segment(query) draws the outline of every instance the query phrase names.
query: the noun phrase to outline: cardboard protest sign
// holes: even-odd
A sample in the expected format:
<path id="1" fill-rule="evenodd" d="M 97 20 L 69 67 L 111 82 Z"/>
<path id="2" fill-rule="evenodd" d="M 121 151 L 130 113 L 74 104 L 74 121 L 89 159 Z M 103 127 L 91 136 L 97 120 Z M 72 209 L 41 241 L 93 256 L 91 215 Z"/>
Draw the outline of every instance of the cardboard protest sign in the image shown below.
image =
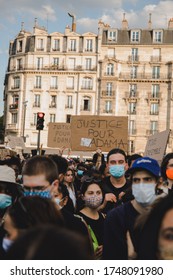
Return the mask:
<path id="1" fill-rule="evenodd" d="M 166 130 L 159 133 L 157 133 L 149 137 L 147 142 L 146 145 L 145 149 L 144 156 L 147 156 L 155 159 L 160 162 L 161 162 L 165 153 L 166 148 L 170 132 L 170 130 Z"/>
<path id="2" fill-rule="evenodd" d="M 63 146 L 67 148 L 70 148 L 71 144 L 71 133 L 70 124 L 68 123 L 49 123 L 48 134 L 48 141 L 47 146 L 49 147 L 60 148 Z"/>
<path id="3" fill-rule="evenodd" d="M 12 149 L 16 149 L 19 148 L 23 149 L 25 148 L 25 144 L 23 138 L 24 137 L 20 137 L 9 135 L 6 137 L 6 142 L 7 142 L 6 146 Z"/>
<path id="4" fill-rule="evenodd" d="M 81 151 L 96 151 L 97 147 L 101 148 L 103 152 L 107 152 L 114 148 L 121 148 L 127 152 L 128 144 L 127 146 L 128 140 L 128 117 L 104 116 L 72 116 L 71 121 L 71 138 L 72 150 Z"/>

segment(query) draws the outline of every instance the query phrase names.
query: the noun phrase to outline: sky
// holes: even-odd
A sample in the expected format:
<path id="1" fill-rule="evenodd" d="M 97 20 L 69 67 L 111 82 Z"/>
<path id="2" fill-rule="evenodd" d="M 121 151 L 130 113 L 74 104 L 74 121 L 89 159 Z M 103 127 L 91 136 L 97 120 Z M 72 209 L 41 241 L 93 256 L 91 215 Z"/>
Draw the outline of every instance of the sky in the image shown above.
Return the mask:
<path id="1" fill-rule="evenodd" d="M 153 28 L 167 28 L 168 20 L 173 17 L 173 0 L 123 0 L 48 0 L 50 1 L 42 0 L 0 0 L 0 116 L 3 116 L 3 98 L 4 80 L 7 67 L 9 42 L 14 39 L 21 29 L 21 22 L 24 22 L 24 29 L 28 31 L 32 32 L 34 24 L 35 18 L 37 18 L 38 25 L 46 27 L 49 33 L 58 31 L 64 33 L 65 27 L 69 24 L 71 27 L 72 19 L 68 16 L 68 12 L 72 13 L 76 15 L 77 33 L 92 32 L 97 33 L 98 27 L 98 21 L 101 19 L 105 23 L 115 28 L 121 28 L 121 24 L 124 12 L 130 28 L 147 28 L 148 19 L 151 12 L 152 16 L 152 24 Z"/>

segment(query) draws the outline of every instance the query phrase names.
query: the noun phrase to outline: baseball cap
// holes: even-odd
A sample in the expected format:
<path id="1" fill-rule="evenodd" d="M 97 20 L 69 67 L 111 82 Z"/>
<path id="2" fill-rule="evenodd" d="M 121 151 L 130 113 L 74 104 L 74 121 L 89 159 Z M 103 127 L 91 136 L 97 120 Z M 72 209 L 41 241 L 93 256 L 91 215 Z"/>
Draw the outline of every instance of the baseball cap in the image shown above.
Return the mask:
<path id="1" fill-rule="evenodd" d="M 161 171 L 160 167 L 158 163 L 155 159 L 148 157 L 141 157 L 143 158 L 139 158 L 133 162 L 132 167 L 127 171 L 129 172 L 133 174 L 133 173 L 139 169 L 145 170 L 149 172 L 155 176 L 157 177 L 161 176 Z"/>
<path id="2" fill-rule="evenodd" d="M 0 181 L 8 182 L 11 183 L 15 183 L 15 174 L 14 170 L 10 167 L 6 165 L 2 165 L 1 167 L 0 165 Z"/>

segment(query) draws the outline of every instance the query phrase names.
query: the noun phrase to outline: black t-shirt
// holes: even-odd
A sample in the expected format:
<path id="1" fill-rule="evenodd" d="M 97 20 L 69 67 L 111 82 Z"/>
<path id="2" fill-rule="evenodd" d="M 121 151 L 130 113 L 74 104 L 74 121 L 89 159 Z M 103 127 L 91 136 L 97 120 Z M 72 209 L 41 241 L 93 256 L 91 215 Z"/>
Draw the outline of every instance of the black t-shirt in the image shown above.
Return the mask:
<path id="1" fill-rule="evenodd" d="M 103 244 L 103 240 L 104 224 L 104 220 L 105 220 L 104 216 L 100 213 L 99 214 L 99 218 L 97 220 L 90 218 L 82 213 L 80 211 L 79 214 L 84 219 L 87 224 L 88 225 L 90 226 L 94 233 L 97 239 L 99 245 L 102 245 Z"/>
<path id="2" fill-rule="evenodd" d="M 126 182 L 122 187 L 118 188 L 117 188 L 112 184 L 110 178 L 112 177 L 110 176 L 108 177 L 106 177 L 103 182 L 103 190 L 104 194 L 108 193 L 112 193 L 116 196 L 117 200 L 117 202 L 107 202 L 107 204 L 105 208 L 103 210 L 104 213 L 106 213 L 112 209 L 120 205 L 133 199 L 134 198 L 132 194 L 131 186 L 131 182 L 128 180 L 126 180 Z M 122 192 L 126 193 L 125 194 L 120 200 L 119 198 L 119 194 Z"/>

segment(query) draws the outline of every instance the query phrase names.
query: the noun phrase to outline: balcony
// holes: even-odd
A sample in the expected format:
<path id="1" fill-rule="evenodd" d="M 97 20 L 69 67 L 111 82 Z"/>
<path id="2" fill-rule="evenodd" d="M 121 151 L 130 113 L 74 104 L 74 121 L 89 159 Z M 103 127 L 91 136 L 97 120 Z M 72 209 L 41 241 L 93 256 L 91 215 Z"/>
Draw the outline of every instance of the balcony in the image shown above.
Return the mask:
<path id="1" fill-rule="evenodd" d="M 58 89 L 58 85 L 52 85 L 51 84 L 50 89 Z"/>
<path id="2" fill-rule="evenodd" d="M 44 48 L 42 47 L 38 48 L 36 48 L 36 51 L 44 51 Z"/>
<path id="3" fill-rule="evenodd" d="M 93 48 L 87 48 L 86 47 L 85 52 L 93 52 Z"/>
<path id="4" fill-rule="evenodd" d="M 13 86 L 12 85 L 11 90 L 19 90 L 20 89 L 20 85 L 15 85 L 17 86 Z"/>
<path id="5" fill-rule="evenodd" d="M 51 102 L 51 105 L 50 103 L 49 108 L 56 108 L 56 103 L 55 102 Z"/>
<path id="6" fill-rule="evenodd" d="M 85 85 L 87 86 L 84 85 L 80 87 L 82 88 L 80 89 L 85 90 L 93 90 L 93 86 L 89 86 Z"/>
<path id="7" fill-rule="evenodd" d="M 161 56 L 151 56 L 150 59 L 151 64 L 152 63 L 156 63 L 161 62 L 162 58 Z"/>
<path id="8" fill-rule="evenodd" d="M 65 105 L 65 108 L 68 109 L 73 109 L 73 105 L 67 105 L 69 104 Z"/>
<path id="9" fill-rule="evenodd" d="M 137 100 L 139 97 L 139 92 L 135 91 L 131 91 L 133 90 L 126 92 L 125 93 L 125 99 L 132 102 Z"/>
<path id="10" fill-rule="evenodd" d="M 146 130 L 146 134 L 147 136 L 152 135 L 153 135 L 159 132 L 158 130 Z"/>
<path id="11" fill-rule="evenodd" d="M 106 114 L 113 113 L 113 110 L 111 109 L 107 109 L 109 110 L 103 110 L 103 113 L 108 113 Z"/>
<path id="12" fill-rule="evenodd" d="M 18 108 L 18 103 L 14 103 L 9 105 L 9 109 L 10 111 L 13 110 L 17 110 Z"/>
<path id="13" fill-rule="evenodd" d="M 102 91 L 102 96 L 100 97 L 105 98 L 110 98 L 110 99 L 114 98 L 115 94 L 115 91 L 111 90 L 113 91 Z"/>
<path id="14" fill-rule="evenodd" d="M 132 135 L 136 135 L 137 134 L 137 130 L 135 129 L 130 129 L 128 133 L 129 133 L 130 137 Z"/>
<path id="15" fill-rule="evenodd" d="M 52 48 L 52 51 L 60 51 L 60 47 L 56 47 L 58 48 Z"/>
<path id="16" fill-rule="evenodd" d="M 148 92 L 148 96 L 147 100 L 151 102 L 153 101 L 154 102 L 159 102 L 161 98 L 161 93 L 159 92 L 154 93 L 150 92 Z"/>
<path id="17" fill-rule="evenodd" d="M 167 74 L 153 75 L 151 72 L 150 74 L 138 73 L 136 75 L 132 75 L 132 74 L 128 72 L 129 73 L 126 73 L 124 72 L 119 74 L 119 79 L 126 80 L 136 80 L 134 79 L 143 80 L 168 80 L 169 78 Z"/>
<path id="18" fill-rule="evenodd" d="M 128 62 L 132 64 L 134 63 L 134 64 L 139 62 L 139 56 L 138 55 L 134 55 L 132 56 L 128 56 Z"/>
<path id="19" fill-rule="evenodd" d="M 127 113 L 129 115 L 136 115 L 136 110 L 131 110 L 133 111 L 128 110 Z"/>
<path id="20" fill-rule="evenodd" d="M 17 123 L 10 123 L 12 124 L 7 124 L 7 129 L 12 130 L 17 130 Z"/>
<path id="21" fill-rule="evenodd" d="M 116 74 L 113 72 L 105 72 L 104 75 L 107 76 L 114 76 Z"/>
<path id="22" fill-rule="evenodd" d="M 150 111 L 150 115 L 158 115 L 159 113 L 159 111 Z"/>
<path id="23" fill-rule="evenodd" d="M 33 105 L 33 107 L 35 107 L 39 108 L 40 107 L 40 103 L 38 102 L 34 102 Z"/>

